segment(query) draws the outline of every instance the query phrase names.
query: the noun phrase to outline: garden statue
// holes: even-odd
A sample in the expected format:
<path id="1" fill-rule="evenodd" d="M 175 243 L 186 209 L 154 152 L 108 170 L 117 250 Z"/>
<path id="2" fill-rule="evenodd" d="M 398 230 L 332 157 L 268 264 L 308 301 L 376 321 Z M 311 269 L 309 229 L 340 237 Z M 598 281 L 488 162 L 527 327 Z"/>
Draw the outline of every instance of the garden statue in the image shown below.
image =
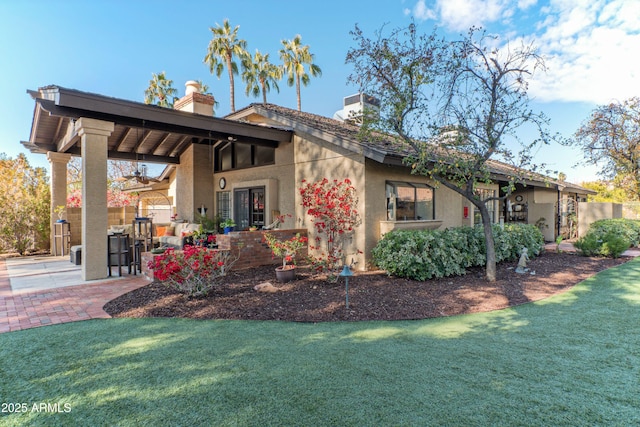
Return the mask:
<path id="1" fill-rule="evenodd" d="M 529 261 L 528 252 L 528 248 L 524 247 L 521 252 L 521 255 L 516 269 L 516 273 L 523 274 L 529 269 L 526 268 L 527 264 L 527 261 Z"/>

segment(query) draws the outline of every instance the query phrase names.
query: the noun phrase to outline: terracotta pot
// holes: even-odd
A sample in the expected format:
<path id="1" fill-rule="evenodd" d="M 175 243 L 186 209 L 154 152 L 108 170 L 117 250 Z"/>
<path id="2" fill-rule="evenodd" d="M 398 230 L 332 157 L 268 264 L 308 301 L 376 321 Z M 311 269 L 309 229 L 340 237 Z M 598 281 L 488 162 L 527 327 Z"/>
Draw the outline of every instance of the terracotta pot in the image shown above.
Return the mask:
<path id="1" fill-rule="evenodd" d="M 276 277 L 279 282 L 281 282 L 285 283 L 296 279 L 296 271 L 295 266 L 288 266 L 285 270 L 282 266 L 278 266 L 275 271 L 276 273 Z"/>

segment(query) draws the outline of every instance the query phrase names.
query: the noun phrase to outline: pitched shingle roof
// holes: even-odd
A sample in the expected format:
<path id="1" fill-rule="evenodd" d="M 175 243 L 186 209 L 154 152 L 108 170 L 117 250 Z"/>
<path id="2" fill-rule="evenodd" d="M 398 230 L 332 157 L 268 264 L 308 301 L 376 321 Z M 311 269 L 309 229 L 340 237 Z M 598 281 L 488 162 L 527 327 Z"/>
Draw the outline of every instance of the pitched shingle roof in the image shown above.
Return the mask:
<path id="1" fill-rule="evenodd" d="M 413 152 L 407 143 L 401 143 L 391 137 L 380 136 L 380 138 L 369 139 L 362 141 L 358 136 L 360 128 L 354 124 L 333 119 L 310 113 L 302 112 L 273 104 L 254 103 L 243 109 L 237 111 L 225 118 L 240 120 L 252 114 L 256 114 L 292 130 L 296 133 L 310 135 L 363 155 L 368 158 L 381 163 L 404 165 L 403 159 Z M 559 181 L 553 178 L 534 172 L 526 171 L 526 184 L 534 186 L 555 188 L 592 194 L 593 191 L 572 183 Z M 488 160 L 487 165 L 497 181 L 502 177 L 511 176 L 517 172 L 523 172 L 510 165 L 496 160 Z"/>

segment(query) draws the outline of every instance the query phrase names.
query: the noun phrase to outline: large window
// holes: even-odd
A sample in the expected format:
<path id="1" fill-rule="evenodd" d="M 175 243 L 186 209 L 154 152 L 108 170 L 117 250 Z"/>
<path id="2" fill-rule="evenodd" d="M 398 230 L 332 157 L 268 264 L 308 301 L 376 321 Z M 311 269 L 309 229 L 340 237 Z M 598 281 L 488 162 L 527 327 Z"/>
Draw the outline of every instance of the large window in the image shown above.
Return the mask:
<path id="1" fill-rule="evenodd" d="M 269 147 L 238 143 L 228 142 L 216 147 L 216 154 L 215 171 L 223 171 L 275 164 L 275 148 Z"/>
<path id="2" fill-rule="evenodd" d="M 485 189 L 479 188 L 474 191 L 480 198 L 480 199 L 484 201 L 490 198 L 495 197 L 496 193 L 496 190 L 490 189 Z M 486 205 L 489 212 L 492 224 L 496 222 L 496 200 L 492 200 L 494 201 L 487 202 Z M 480 211 L 474 204 L 474 225 L 482 224 L 482 220 Z"/>
<path id="3" fill-rule="evenodd" d="M 434 189 L 425 184 L 389 181 L 386 186 L 387 219 L 393 221 L 416 220 L 435 220 L 434 199 Z"/>

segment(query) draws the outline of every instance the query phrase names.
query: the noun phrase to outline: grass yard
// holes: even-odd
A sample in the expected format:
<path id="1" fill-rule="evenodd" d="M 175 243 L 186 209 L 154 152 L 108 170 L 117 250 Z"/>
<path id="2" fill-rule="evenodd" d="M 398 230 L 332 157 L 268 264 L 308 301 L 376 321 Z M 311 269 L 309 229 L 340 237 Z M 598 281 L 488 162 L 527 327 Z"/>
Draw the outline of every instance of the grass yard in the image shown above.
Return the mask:
<path id="1" fill-rule="evenodd" d="M 125 319 L 97 320 L 0 334 L 0 400 L 6 412 L 14 403 L 26 403 L 26 413 L 0 413 L 0 426 L 134 425 L 297 426 L 461 425 L 470 426 L 503 425 L 640 425 L 640 259 L 598 274 L 566 293 L 539 302 L 495 312 L 418 321 L 302 324 L 285 322 L 201 321 L 174 319 Z M 39 412 L 35 409 L 59 410 L 63 412 Z"/>

